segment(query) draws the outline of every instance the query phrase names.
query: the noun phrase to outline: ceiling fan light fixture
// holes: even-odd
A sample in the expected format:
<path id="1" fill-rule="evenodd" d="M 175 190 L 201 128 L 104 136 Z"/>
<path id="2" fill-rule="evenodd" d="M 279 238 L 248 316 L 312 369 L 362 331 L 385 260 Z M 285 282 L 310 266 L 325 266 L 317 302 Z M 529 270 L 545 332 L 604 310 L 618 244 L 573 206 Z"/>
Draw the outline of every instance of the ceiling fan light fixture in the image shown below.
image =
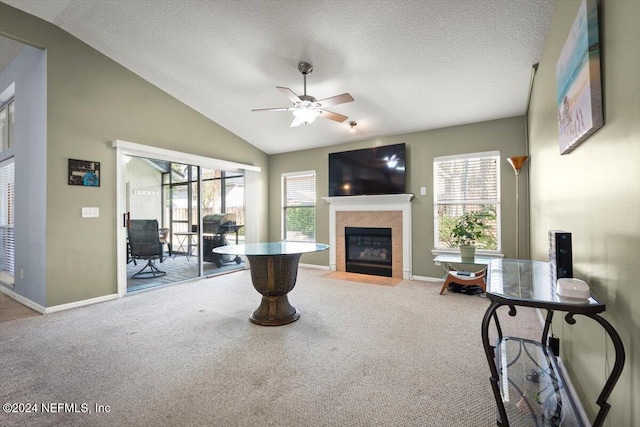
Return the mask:
<path id="1" fill-rule="evenodd" d="M 310 63 L 300 62 L 297 69 L 303 74 L 304 91 L 303 95 L 296 95 L 290 88 L 277 86 L 275 87 L 294 104 L 287 108 L 277 108 L 255 109 L 251 111 L 293 111 L 294 119 L 289 127 L 297 127 L 303 124 L 311 124 L 320 114 L 324 118 L 342 123 L 348 119 L 348 117 L 325 109 L 325 107 L 342 104 L 354 101 L 353 97 L 349 93 L 345 93 L 327 98 L 318 100 L 314 97 L 307 94 L 306 76 L 314 70 Z"/>
<path id="2" fill-rule="evenodd" d="M 357 122 L 353 121 L 349 122 L 350 127 L 350 131 L 351 133 L 355 133 L 356 125 L 357 127 Z"/>
<path id="3" fill-rule="evenodd" d="M 321 111 L 313 109 L 297 109 L 292 112 L 294 116 L 305 124 L 311 123 L 320 115 Z"/>

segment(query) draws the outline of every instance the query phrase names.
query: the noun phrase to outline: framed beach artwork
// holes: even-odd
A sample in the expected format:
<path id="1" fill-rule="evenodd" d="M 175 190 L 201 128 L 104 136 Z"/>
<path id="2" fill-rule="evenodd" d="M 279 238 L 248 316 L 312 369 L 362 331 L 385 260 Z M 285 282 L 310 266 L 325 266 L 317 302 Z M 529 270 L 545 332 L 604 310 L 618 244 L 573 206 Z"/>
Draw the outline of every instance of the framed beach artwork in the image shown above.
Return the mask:
<path id="1" fill-rule="evenodd" d="M 597 0 L 583 0 L 581 4 L 557 63 L 556 70 L 557 98 L 560 154 L 568 154 L 597 130 L 603 126 L 602 91 L 600 67 L 600 53 L 597 4 Z"/>

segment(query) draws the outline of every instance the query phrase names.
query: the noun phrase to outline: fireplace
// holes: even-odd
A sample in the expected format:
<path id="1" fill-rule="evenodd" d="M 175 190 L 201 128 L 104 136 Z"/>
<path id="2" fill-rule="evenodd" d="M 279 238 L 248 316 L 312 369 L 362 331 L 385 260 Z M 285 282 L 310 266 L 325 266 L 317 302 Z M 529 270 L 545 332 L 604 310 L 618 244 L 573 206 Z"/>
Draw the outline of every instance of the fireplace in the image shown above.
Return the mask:
<path id="1" fill-rule="evenodd" d="M 345 227 L 345 268 L 347 272 L 367 274 L 392 277 L 392 232 L 391 228 L 358 227 Z"/>
<path id="2" fill-rule="evenodd" d="M 346 253 L 344 233 L 346 227 L 383 227 L 392 229 L 391 243 L 393 250 L 391 277 L 410 280 L 412 275 L 411 212 L 411 202 L 414 194 L 390 194 L 386 195 L 375 195 L 322 197 L 329 205 L 329 264 L 331 270 L 346 272 Z"/>

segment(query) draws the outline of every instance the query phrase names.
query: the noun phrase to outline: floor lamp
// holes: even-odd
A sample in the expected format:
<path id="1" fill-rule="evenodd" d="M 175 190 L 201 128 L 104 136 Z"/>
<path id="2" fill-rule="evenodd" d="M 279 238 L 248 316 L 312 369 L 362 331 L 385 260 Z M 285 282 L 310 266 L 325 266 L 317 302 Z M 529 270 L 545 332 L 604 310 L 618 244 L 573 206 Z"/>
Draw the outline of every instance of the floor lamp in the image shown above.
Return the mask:
<path id="1" fill-rule="evenodd" d="M 507 159 L 513 168 L 515 172 L 516 184 L 515 188 L 516 200 L 516 259 L 519 259 L 519 173 L 524 164 L 529 156 L 515 156 Z"/>

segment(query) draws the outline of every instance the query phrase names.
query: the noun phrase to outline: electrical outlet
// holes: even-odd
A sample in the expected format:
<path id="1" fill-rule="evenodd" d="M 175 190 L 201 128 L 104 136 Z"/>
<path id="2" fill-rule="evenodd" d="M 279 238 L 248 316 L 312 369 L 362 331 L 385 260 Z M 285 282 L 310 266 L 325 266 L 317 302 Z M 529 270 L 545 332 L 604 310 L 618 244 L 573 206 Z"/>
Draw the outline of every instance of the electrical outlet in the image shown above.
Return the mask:
<path id="1" fill-rule="evenodd" d="M 85 218 L 95 218 L 99 217 L 99 208 L 97 207 L 83 207 L 82 210 L 82 217 Z"/>

